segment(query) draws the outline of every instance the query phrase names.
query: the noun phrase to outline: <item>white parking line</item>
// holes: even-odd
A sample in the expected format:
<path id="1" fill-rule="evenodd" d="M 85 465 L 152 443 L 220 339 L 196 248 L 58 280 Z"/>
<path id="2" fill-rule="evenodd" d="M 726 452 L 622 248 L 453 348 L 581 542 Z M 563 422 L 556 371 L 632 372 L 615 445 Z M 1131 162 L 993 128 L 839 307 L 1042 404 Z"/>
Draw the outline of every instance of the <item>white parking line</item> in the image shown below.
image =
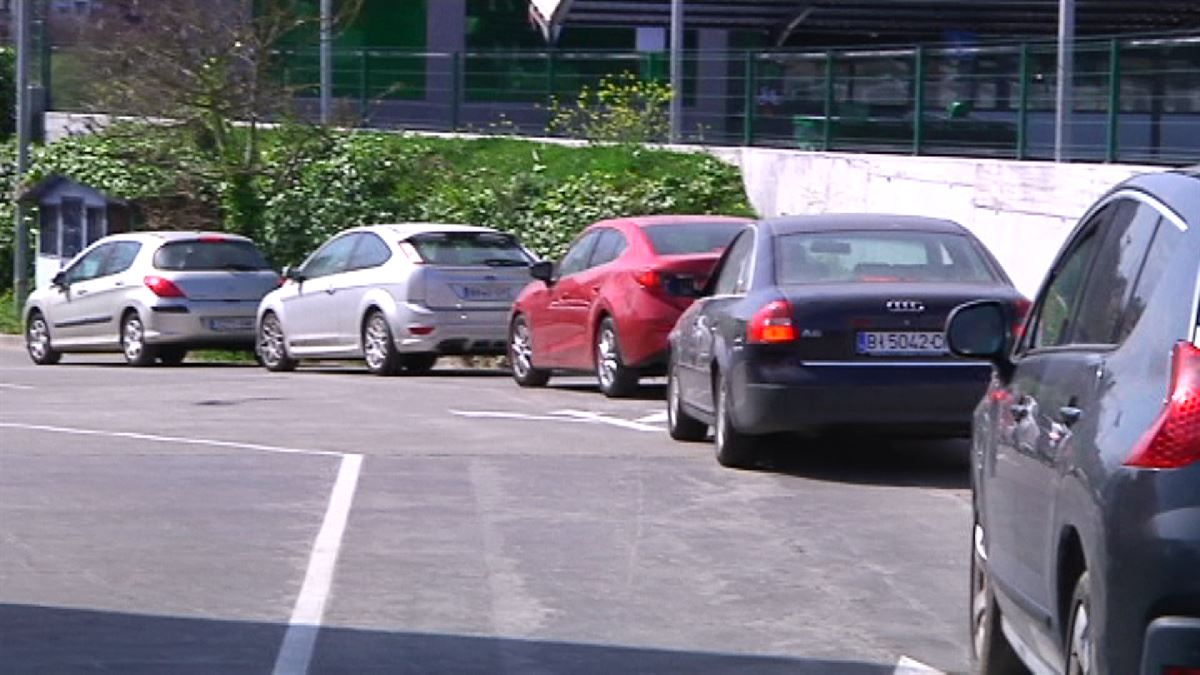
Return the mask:
<path id="1" fill-rule="evenodd" d="M 206 439 L 198 439 L 156 435 L 133 432 L 110 431 L 18 423 L 0 422 L 0 428 L 9 428 L 88 436 L 99 436 L 175 444 L 196 445 L 249 450 L 283 454 L 295 454 L 338 457 L 343 457 L 345 453 L 235 442 Z"/>
<path id="2" fill-rule="evenodd" d="M 644 424 L 649 424 L 664 423 L 668 421 L 668 414 L 665 410 L 660 412 L 652 413 L 634 421 Z"/>
<path id="3" fill-rule="evenodd" d="M 359 478 L 363 457 L 356 454 L 348 454 L 343 456 L 324 520 L 315 540 L 304 580 L 273 670 L 274 675 L 302 675 L 307 673 L 332 584 L 340 547 Z"/>
<path id="4" fill-rule="evenodd" d="M 605 424 L 617 427 L 641 432 L 662 433 L 662 428 L 648 425 L 637 421 L 626 420 L 598 413 L 575 410 L 564 410 L 552 412 L 548 414 L 531 414 L 503 411 L 485 411 L 449 410 L 450 414 L 462 417 L 488 419 L 502 419 L 526 421 L 543 421 L 590 424 Z"/>
<path id="5" fill-rule="evenodd" d="M 942 675 L 942 671 L 936 669 L 923 663 L 906 656 L 901 656 L 894 671 L 894 675 Z"/>
<path id="6" fill-rule="evenodd" d="M 551 413 L 555 415 L 561 415 L 575 418 L 583 420 L 596 422 L 633 430 L 655 433 L 661 433 L 663 429 L 634 421 L 629 421 L 593 412 L 573 410 L 562 410 Z"/>

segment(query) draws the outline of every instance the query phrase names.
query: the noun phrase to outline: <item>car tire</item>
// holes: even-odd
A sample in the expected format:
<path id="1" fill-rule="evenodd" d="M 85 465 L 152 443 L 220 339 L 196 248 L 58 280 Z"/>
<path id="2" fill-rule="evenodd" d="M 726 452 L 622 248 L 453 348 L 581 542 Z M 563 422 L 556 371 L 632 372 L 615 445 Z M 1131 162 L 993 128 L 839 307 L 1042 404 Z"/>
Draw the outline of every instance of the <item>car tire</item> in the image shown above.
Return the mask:
<path id="1" fill-rule="evenodd" d="M 285 333 L 281 322 L 275 313 L 268 311 L 263 316 L 258 327 L 255 349 L 256 358 L 263 367 L 272 372 L 289 372 L 295 369 L 298 364 L 297 360 L 290 357 L 287 351 L 287 342 Z"/>
<path id="2" fill-rule="evenodd" d="M 637 389 L 640 373 L 624 365 L 620 353 L 620 345 L 615 323 L 611 317 L 605 317 L 597 329 L 594 348 L 594 356 L 597 379 L 601 393 L 610 398 L 621 398 L 629 396 Z"/>
<path id="3" fill-rule="evenodd" d="M 120 341 L 122 352 L 127 364 L 137 367 L 153 366 L 157 361 L 158 349 L 145 343 L 145 328 L 138 312 L 130 310 L 122 318 L 120 336 Z"/>
<path id="4" fill-rule="evenodd" d="M 169 366 L 178 366 L 183 363 L 188 353 L 188 349 L 181 347 L 164 347 L 160 349 L 158 357 L 162 365 Z"/>
<path id="5" fill-rule="evenodd" d="M 715 415 L 714 442 L 716 458 L 720 465 L 730 468 L 750 468 L 754 462 L 759 439 L 755 436 L 739 431 L 733 423 L 729 406 L 730 394 L 728 380 L 722 375 L 718 374 L 715 388 Z"/>
<path id="6" fill-rule="evenodd" d="M 401 356 L 395 346 L 392 332 L 386 317 L 382 312 L 376 310 L 369 313 L 363 323 L 362 334 L 363 355 L 368 371 L 378 376 L 387 376 L 397 374 L 401 367 Z"/>
<path id="7" fill-rule="evenodd" d="M 668 370 L 667 397 L 667 417 L 669 435 L 676 441 L 696 442 L 705 440 L 708 432 L 708 425 L 696 419 L 683 410 L 682 403 L 682 395 L 677 376 L 677 366 L 672 356 Z"/>
<path id="8" fill-rule="evenodd" d="M 533 367 L 533 351 L 532 332 L 525 317 L 519 314 L 513 320 L 509 330 L 508 351 L 508 360 L 514 381 L 521 387 L 530 388 L 545 387 L 551 376 L 550 371 Z"/>
<path id="9" fill-rule="evenodd" d="M 1090 586 L 1090 574 L 1085 571 L 1077 581 L 1070 605 L 1070 619 L 1066 636 L 1067 653 L 1066 675 L 1092 675 L 1097 672 L 1097 662 L 1096 645 L 1093 635 Z"/>
<path id="10" fill-rule="evenodd" d="M 399 363 L 404 373 L 408 375 L 424 375 L 432 371 L 438 360 L 438 354 L 419 353 L 417 354 L 405 354 L 401 356 Z"/>
<path id="11" fill-rule="evenodd" d="M 1001 629 L 1000 614 L 990 579 L 976 543 L 973 538 L 970 568 L 971 589 L 970 598 L 970 654 L 971 672 L 977 675 L 1024 675 L 1029 672 L 1022 663 Z"/>
<path id="12" fill-rule="evenodd" d="M 49 325 L 44 316 L 39 311 L 35 311 L 30 314 L 26 327 L 25 334 L 27 352 L 34 363 L 38 365 L 54 365 L 60 361 L 62 354 L 52 348 Z"/>

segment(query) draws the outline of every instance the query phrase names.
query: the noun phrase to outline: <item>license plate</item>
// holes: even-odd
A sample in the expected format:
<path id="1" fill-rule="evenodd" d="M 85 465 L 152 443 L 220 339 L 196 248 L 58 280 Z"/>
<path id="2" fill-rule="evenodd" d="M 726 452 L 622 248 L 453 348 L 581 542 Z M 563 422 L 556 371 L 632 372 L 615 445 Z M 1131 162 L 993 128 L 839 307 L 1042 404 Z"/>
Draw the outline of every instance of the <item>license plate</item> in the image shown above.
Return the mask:
<path id="1" fill-rule="evenodd" d="M 511 301 L 513 298 L 512 287 L 501 284 L 464 284 L 457 287 L 457 293 L 461 299 L 468 301 Z"/>
<path id="2" fill-rule="evenodd" d="M 868 355 L 943 355 L 947 353 L 944 334 L 940 332 L 897 332 L 874 331 L 870 332 L 858 332 L 856 353 Z"/>
<path id="3" fill-rule="evenodd" d="M 221 332 L 245 332 L 254 330 L 254 318 L 216 318 L 209 321 L 210 328 L 214 331 Z"/>

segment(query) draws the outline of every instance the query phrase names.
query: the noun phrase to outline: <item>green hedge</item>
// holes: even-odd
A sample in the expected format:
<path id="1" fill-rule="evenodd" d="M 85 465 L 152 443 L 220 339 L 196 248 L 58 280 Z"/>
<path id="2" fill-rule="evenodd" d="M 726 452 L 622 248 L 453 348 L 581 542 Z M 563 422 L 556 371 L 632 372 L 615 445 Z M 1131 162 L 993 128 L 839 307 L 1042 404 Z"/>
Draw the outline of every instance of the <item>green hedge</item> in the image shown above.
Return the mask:
<path id="1" fill-rule="evenodd" d="M 247 233 L 258 240 L 276 266 L 297 263 L 325 239 L 346 227 L 379 222 L 441 222 L 485 225 L 513 233 L 541 256 L 556 258 L 583 227 L 596 220 L 624 215 L 683 213 L 751 215 L 738 169 L 705 154 L 680 153 L 629 146 L 566 146 L 503 138 L 469 140 L 363 132 L 336 134 L 298 160 L 284 133 L 269 134 L 263 144 L 264 175 L 246 185 L 230 186 L 202 171 L 182 172 L 152 162 L 132 163 L 127 157 L 151 155 L 144 149 L 131 154 L 128 132 L 115 139 L 101 134 L 66 139 L 35 152 L 30 180 L 60 172 L 117 197 L 146 202 L 176 204 L 192 213 L 213 213 L 211 227 Z M 0 289 L 11 284 L 11 227 L 0 226 Z M 8 144 L 0 161 L 0 180 L 12 182 L 12 144 Z M 238 211 L 234 206 L 251 191 L 248 201 L 263 208 Z M 12 223 L 11 202 L 0 209 L 0 223 Z M 153 148 L 155 134 L 148 129 L 142 142 Z M 173 157 L 188 157 L 190 150 L 176 149 Z M 257 222 L 236 222 L 246 213 Z M 172 227 L 168 220 L 151 224 L 156 227 Z"/>

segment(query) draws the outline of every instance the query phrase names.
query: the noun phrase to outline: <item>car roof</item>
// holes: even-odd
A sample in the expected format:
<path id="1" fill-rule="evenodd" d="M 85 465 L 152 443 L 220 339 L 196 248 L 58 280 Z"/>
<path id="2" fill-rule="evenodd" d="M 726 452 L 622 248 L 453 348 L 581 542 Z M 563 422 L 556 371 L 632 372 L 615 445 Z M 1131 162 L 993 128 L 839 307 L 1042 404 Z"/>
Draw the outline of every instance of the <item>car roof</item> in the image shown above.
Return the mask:
<path id="1" fill-rule="evenodd" d="M 419 234 L 434 232 L 482 232 L 493 233 L 498 231 L 494 229 L 486 227 L 456 224 L 424 223 L 399 223 L 395 224 L 381 224 L 364 226 L 353 228 L 348 231 L 365 231 L 387 236 L 397 236 L 404 238 Z"/>
<path id="2" fill-rule="evenodd" d="M 681 215 L 655 215 L 629 216 L 604 220 L 594 223 L 590 227 L 616 226 L 626 224 L 641 228 L 649 226 L 694 223 L 712 223 L 723 222 L 747 224 L 754 221 L 750 218 L 719 215 Z"/>
<path id="3" fill-rule="evenodd" d="M 249 238 L 239 235 L 224 232 L 187 230 L 155 230 L 153 231 L 141 231 L 116 234 L 107 236 L 106 240 L 131 240 L 142 241 L 151 240 L 166 243 L 181 241 L 189 241 L 207 237 L 219 238 L 236 241 L 253 242 Z"/>
<path id="4" fill-rule="evenodd" d="M 958 223 L 948 220 L 919 216 L 884 214 L 863 214 L 846 213 L 842 214 L 824 214 L 785 216 L 768 219 L 761 222 L 777 234 L 786 234 L 802 232 L 839 231 L 916 231 L 951 234 L 967 234 L 967 230 Z"/>

